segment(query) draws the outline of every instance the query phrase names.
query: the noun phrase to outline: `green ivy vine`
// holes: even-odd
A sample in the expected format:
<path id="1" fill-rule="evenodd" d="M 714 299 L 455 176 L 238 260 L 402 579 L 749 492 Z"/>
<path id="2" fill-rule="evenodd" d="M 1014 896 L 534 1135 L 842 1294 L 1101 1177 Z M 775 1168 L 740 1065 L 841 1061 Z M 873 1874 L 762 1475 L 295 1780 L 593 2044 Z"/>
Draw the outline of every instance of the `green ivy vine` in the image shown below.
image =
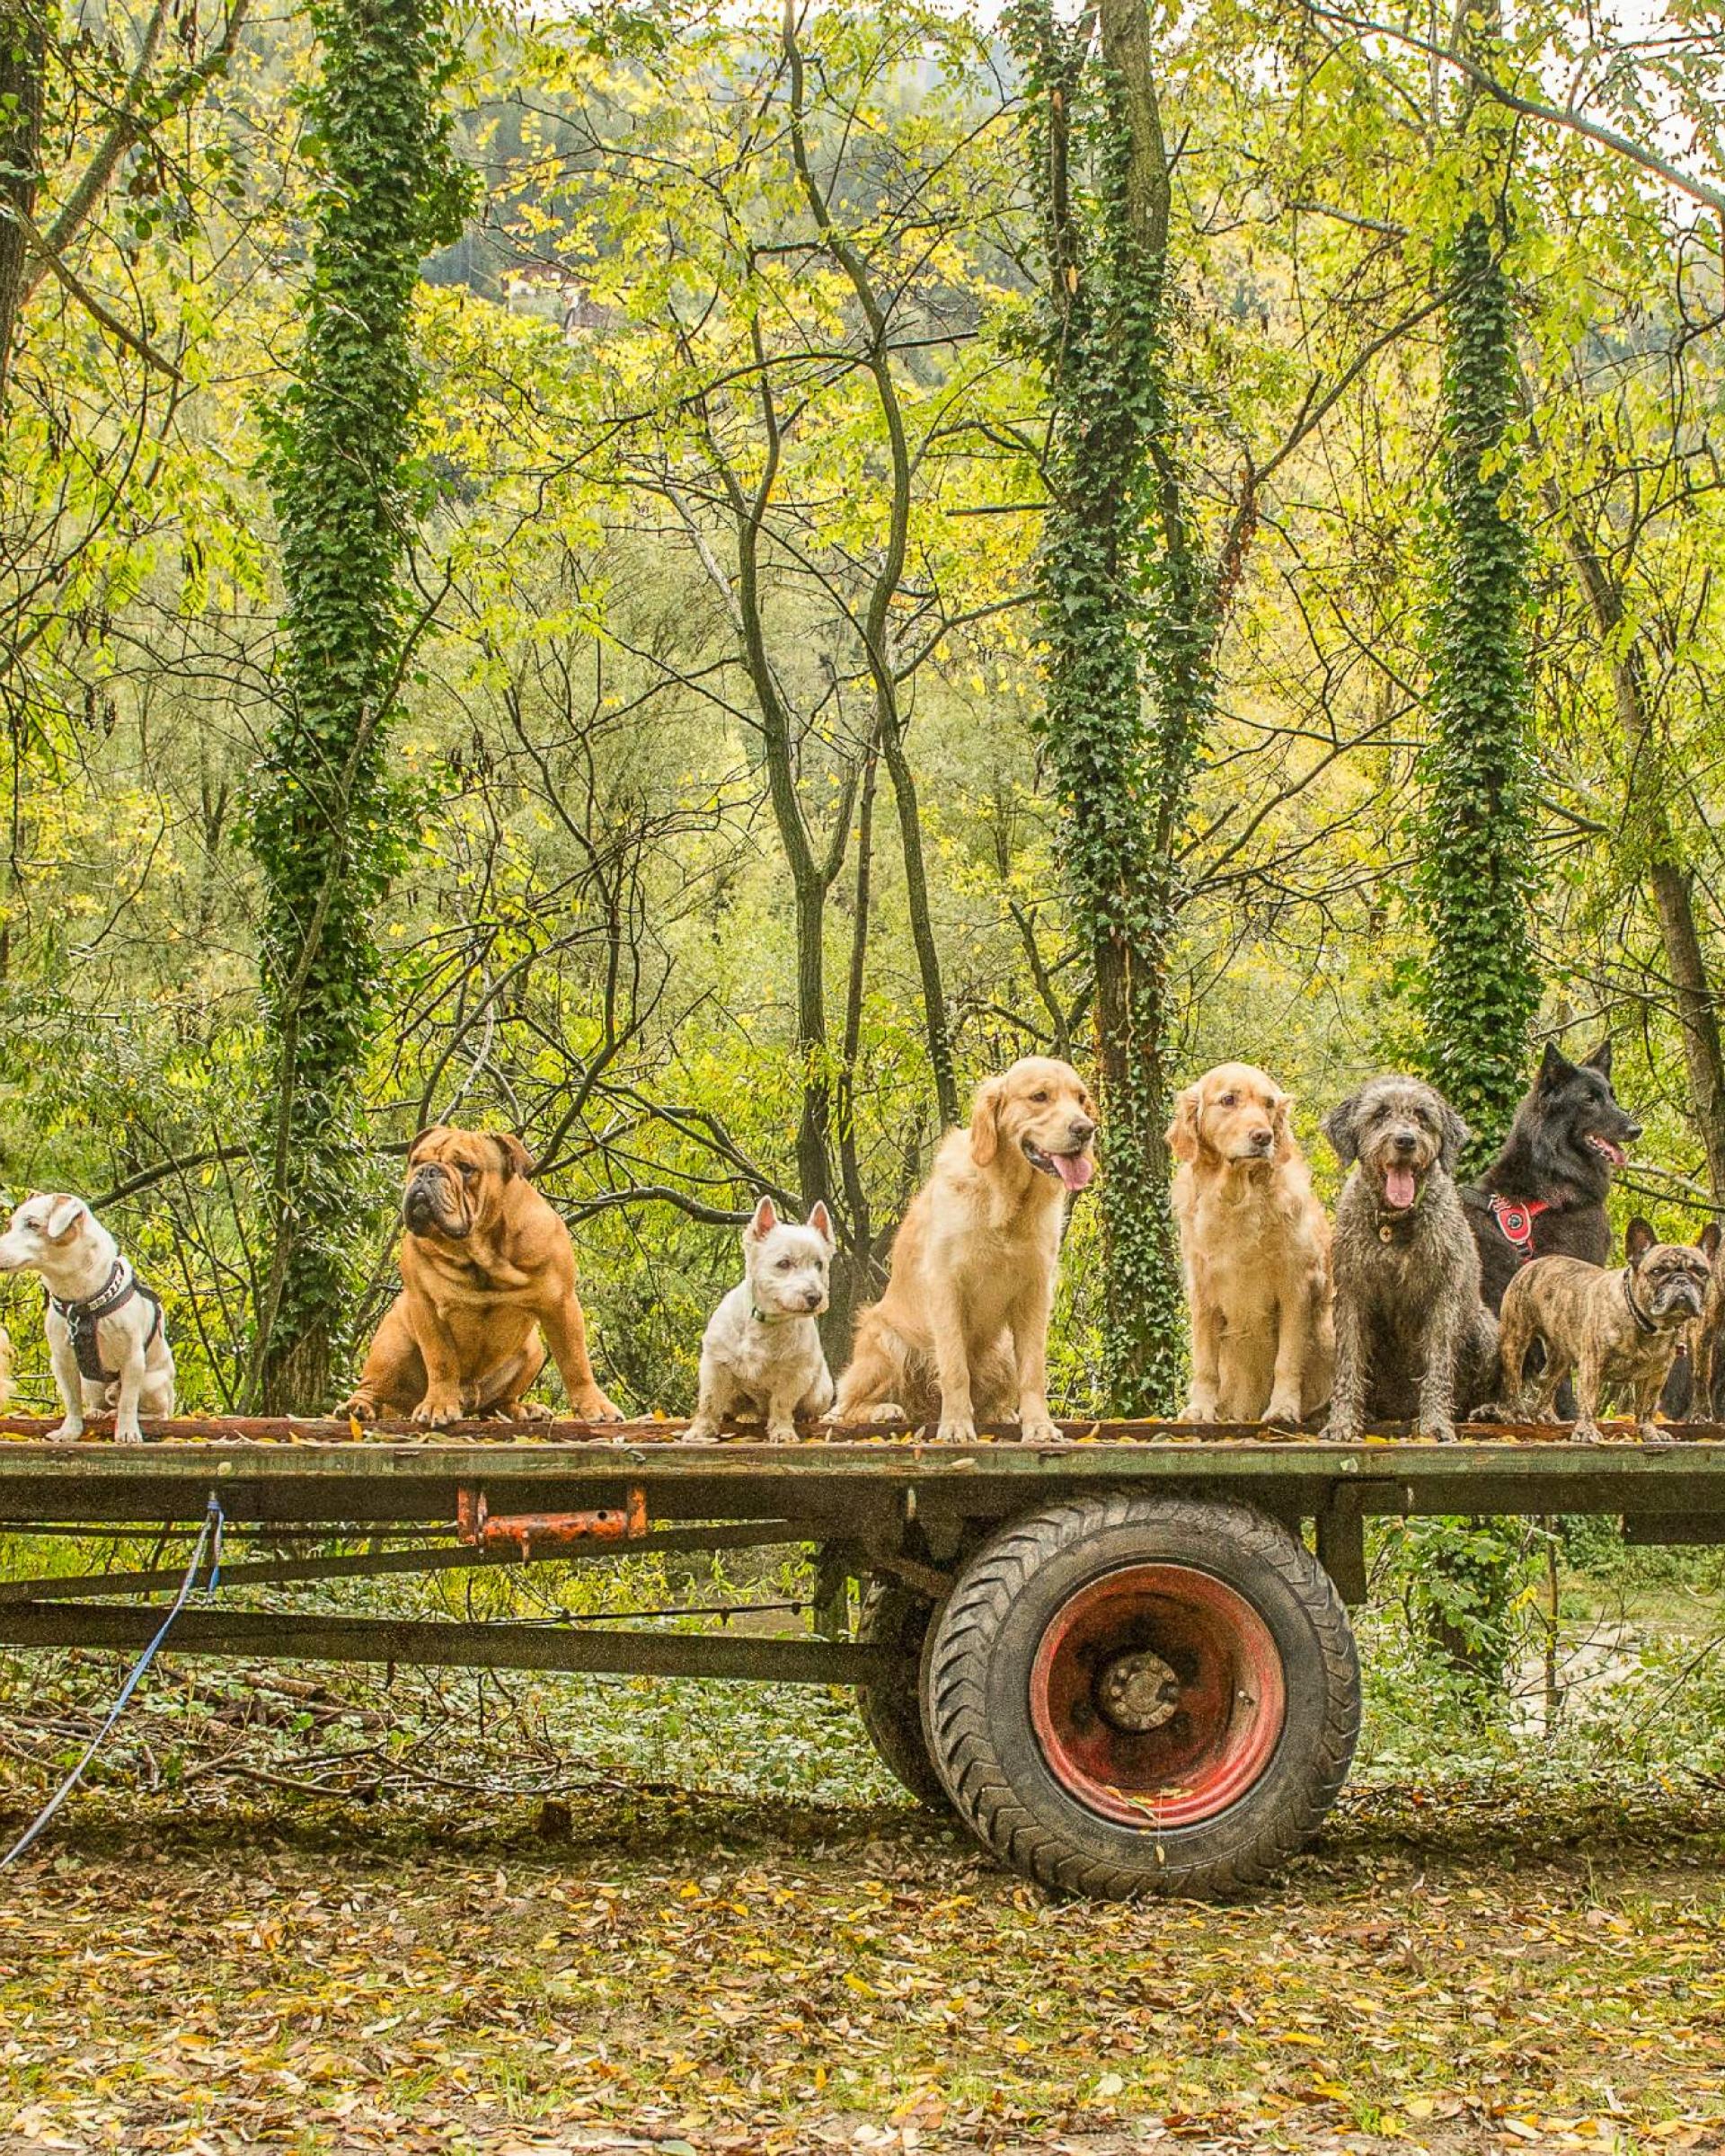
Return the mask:
<path id="1" fill-rule="evenodd" d="M 1542 994 L 1532 925 L 1536 805 L 1526 649 L 1530 541 L 1514 502 L 1515 319 L 1511 287 L 1485 217 L 1475 211 L 1464 223 L 1448 263 L 1447 347 L 1444 382 L 1440 572 L 1433 605 L 1431 736 L 1420 764 L 1422 807 L 1418 897 L 1431 944 L 1422 989 L 1429 1073 L 1475 1130 L 1474 1161 L 1488 1159 L 1502 1139 L 1525 1086 L 1528 1038 Z"/>
<path id="2" fill-rule="evenodd" d="M 262 874 L 261 995 L 272 1065 L 269 1122 L 261 1139 L 274 1246 L 260 1297 L 251 1392 L 261 1406 L 305 1411 L 325 1407 L 348 1296 L 349 1249 L 368 1209 L 358 1115 L 358 1082 L 374 1023 L 379 967 L 372 913 L 411 849 L 411 822 L 386 762 L 390 726 L 411 645 L 411 625 L 399 576 L 416 508 L 410 468 L 420 384 L 410 325 L 419 265 L 426 252 L 458 234 L 468 199 L 467 178 L 452 155 L 441 93 L 454 61 L 440 0 L 323 0 L 312 12 L 322 56 L 308 150 L 322 172 L 296 384 L 273 423 L 270 469 L 286 592 L 285 652 L 275 716 L 255 777 L 248 839 Z"/>

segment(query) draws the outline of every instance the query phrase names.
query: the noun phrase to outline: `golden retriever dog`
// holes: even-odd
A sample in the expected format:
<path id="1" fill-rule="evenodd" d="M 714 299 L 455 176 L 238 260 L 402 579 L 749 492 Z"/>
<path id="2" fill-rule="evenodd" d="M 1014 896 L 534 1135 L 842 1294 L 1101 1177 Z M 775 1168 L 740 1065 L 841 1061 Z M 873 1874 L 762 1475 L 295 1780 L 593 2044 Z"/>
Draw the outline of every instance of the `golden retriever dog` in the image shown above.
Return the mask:
<path id="1" fill-rule="evenodd" d="M 976 1095 L 969 1128 L 949 1132 L 894 1241 L 887 1294 L 858 1319 L 853 1360 L 840 1384 L 833 1419 L 937 1419 L 940 1439 L 973 1441 L 978 1421 L 1016 1421 L 1024 1442 L 1046 1442 L 1057 1435 L 1047 1404 L 1046 1349 L 1066 1197 L 1086 1188 L 1094 1171 L 1095 1108 L 1079 1074 L 1062 1060 L 1030 1056 L 983 1083 Z"/>
<path id="2" fill-rule="evenodd" d="M 339 1412 L 361 1421 L 394 1414 L 434 1428 L 470 1416 L 514 1419 L 547 1411 L 525 1405 L 522 1397 L 544 1368 L 547 1344 L 561 1373 L 573 1416 L 586 1421 L 622 1419 L 599 1389 L 589 1362 L 572 1244 L 564 1221 L 527 1180 L 533 1165 L 526 1146 L 514 1135 L 436 1126 L 420 1134 L 410 1151 L 402 1204 L 402 1291 L 382 1321 L 354 1393 Z"/>
<path id="3" fill-rule="evenodd" d="M 1298 1422 L 1318 1411 L 1329 1401 L 1335 1358 L 1330 1230 L 1290 1127 L 1291 1100 L 1264 1072 L 1243 1063 L 1217 1065 L 1180 1093 L 1167 1138 L 1178 1162 L 1172 1190 L 1184 1265 L 1192 1339 L 1192 1384 L 1182 1418 L 1192 1422 Z"/>

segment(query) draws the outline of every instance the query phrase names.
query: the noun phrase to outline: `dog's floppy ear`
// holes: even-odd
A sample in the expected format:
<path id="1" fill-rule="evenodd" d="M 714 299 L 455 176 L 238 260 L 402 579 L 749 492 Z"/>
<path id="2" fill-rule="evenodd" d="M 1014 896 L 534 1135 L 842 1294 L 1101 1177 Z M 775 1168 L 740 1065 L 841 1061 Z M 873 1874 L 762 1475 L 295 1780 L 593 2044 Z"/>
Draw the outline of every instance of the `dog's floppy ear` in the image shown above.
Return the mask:
<path id="1" fill-rule="evenodd" d="M 1696 1241 L 1695 1247 L 1703 1253 L 1711 1268 L 1716 1264 L 1721 1239 L 1721 1230 L 1719 1223 L 1715 1221 L 1705 1224 Z"/>
<path id="2" fill-rule="evenodd" d="M 1357 1162 L 1358 1136 L 1357 1124 L 1360 1093 L 1358 1090 L 1331 1110 L 1322 1120 L 1321 1127 L 1342 1164 L 1346 1166 Z"/>
<path id="3" fill-rule="evenodd" d="M 502 1171 L 506 1181 L 518 1175 L 526 1177 L 531 1174 L 535 1164 L 531 1153 L 522 1140 L 512 1133 L 493 1132 L 488 1134 L 491 1143 L 499 1149 L 502 1162 Z"/>
<path id="4" fill-rule="evenodd" d="M 1293 1157 L 1296 1149 L 1291 1123 L 1291 1112 L 1295 1103 L 1293 1095 L 1278 1093 L 1270 1115 L 1274 1143 L 1274 1159 L 1278 1162 L 1285 1162 Z"/>
<path id="5" fill-rule="evenodd" d="M 1655 1231 L 1647 1221 L 1640 1216 L 1634 1216 L 1629 1222 L 1625 1235 L 1625 1254 L 1631 1265 L 1637 1265 L 1656 1244 L 1658 1240 Z"/>
<path id="6" fill-rule="evenodd" d="M 773 1232 L 778 1224 L 778 1216 L 771 1197 L 763 1196 L 760 1199 L 744 1232 L 745 1241 L 758 1242 Z"/>
<path id="7" fill-rule="evenodd" d="M 836 1238 L 829 1213 L 824 1201 L 818 1201 L 808 1215 L 807 1225 L 819 1236 L 829 1250 L 836 1249 Z"/>
<path id="8" fill-rule="evenodd" d="M 1199 1145 L 1198 1112 L 1199 1102 L 1199 1086 L 1193 1084 L 1183 1089 L 1176 1097 L 1174 1116 L 1165 1133 L 1165 1140 L 1176 1159 L 1182 1162 L 1190 1162 L 1196 1158 Z"/>
<path id="9" fill-rule="evenodd" d="M 88 1210 L 84 1201 L 77 1196 L 54 1193 L 42 1231 L 51 1241 L 60 1241 L 68 1238 L 77 1228 Z"/>
<path id="10" fill-rule="evenodd" d="M 408 1151 L 407 1164 L 411 1167 L 417 1163 L 423 1149 L 433 1140 L 447 1135 L 449 1127 L 445 1124 L 439 1123 L 422 1128 L 412 1140 Z"/>
<path id="11" fill-rule="evenodd" d="M 1566 1073 L 1574 1067 L 1553 1042 L 1547 1041 L 1536 1081 L 1537 1088 L 1542 1091 L 1550 1091 L 1560 1082 Z"/>
<path id="12" fill-rule="evenodd" d="M 1443 1134 L 1440 1149 L 1440 1160 L 1445 1169 L 1453 1172 L 1463 1152 L 1472 1138 L 1472 1130 L 1458 1112 L 1440 1096 L 1442 1128 Z"/>
<path id="13" fill-rule="evenodd" d="M 987 1167 L 995 1159 L 999 1144 L 999 1111 L 1004 1091 L 1004 1080 L 996 1076 L 987 1080 L 978 1088 L 974 1100 L 969 1128 L 970 1147 L 974 1162 L 980 1167 Z"/>
<path id="14" fill-rule="evenodd" d="M 1582 1065 L 1597 1071 L 1609 1083 L 1611 1080 L 1613 1052 L 1613 1039 L 1608 1034 L 1595 1050 L 1582 1059 Z"/>

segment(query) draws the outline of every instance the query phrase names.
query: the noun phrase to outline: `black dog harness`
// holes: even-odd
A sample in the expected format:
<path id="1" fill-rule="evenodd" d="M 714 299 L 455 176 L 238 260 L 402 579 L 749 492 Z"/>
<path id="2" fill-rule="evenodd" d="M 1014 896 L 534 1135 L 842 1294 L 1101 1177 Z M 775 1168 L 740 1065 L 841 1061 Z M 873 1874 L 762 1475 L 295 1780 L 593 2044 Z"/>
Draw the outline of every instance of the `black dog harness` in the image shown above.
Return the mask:
<path id="1" fill-rule="evenodd" d="M 137 1278 L 123 1257 L 117 1257 L 107 1284 L 96 1295 L 83 1301 L 65 1301 L 48 1292 L 46 1300 L 67 1326 L 81 1377 L 89 1383 L 114 1383 L 119 1374 L 106 1369 L 102 1359 L 98 1332 L 99 1321 L 112 1314 L 136 1295 L 151 1304 L 154 1317 L 144 1344 L 146 1353 L 164 1330 L 164 1312 L 159 1296 Z"/>

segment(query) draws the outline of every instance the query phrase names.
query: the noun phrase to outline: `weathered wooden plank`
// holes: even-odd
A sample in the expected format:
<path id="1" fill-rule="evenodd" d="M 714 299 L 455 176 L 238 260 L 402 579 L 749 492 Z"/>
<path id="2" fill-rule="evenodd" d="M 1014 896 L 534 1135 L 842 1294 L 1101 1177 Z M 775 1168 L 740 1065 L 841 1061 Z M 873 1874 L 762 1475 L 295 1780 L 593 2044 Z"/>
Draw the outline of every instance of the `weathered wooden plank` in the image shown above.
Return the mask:
<path id="1" fill-rule="evenodd" d="M 177 1620 L 163 1652 L 271 1661 L 288 1659 L 534 1670 L 549 1673 L 637 1674 L 826 1684 L 915 1681 L 908 1662 L 886 1648 L 809 1639 L 727 1634 L 656 1633 L 512 1623 L 351 1618 L 187 1608 Z M 0 1608 L 0 1645 L 35 1648 L 73 1647 L 137 1650 L 152 1639 L 164 1611 L 79 1603 L 53 1603 Z"/>
<path id="2" fill-rule="evenodd" d="M 1577 1445 L 1561 1435 L 1535 1442 L 1482 1434 L 1447 1446 L 1409 1440 L 1339 1446 L 1312 1437 L 1219 1439 L 1158 1425 L 1129 1425 L 1147 1436 L 1101 1442 L 1083 1430 L 1052 1445 L 866 1441 L 842 1435 L 785 1447 L 750 1442 L 693 1447 L 664 1434 L 619 1442 L 429 1442 L 309 1445 L 224 1441 L 122 1447 L 99 1443 L 70 1447 L 0 1441 L 0 1524 L 49 1518 L 85 1522 L 198 1518 L 212 1489 L 234 1522 L 366 1524 L 451 1521 L 459 1488 L 482 1488 L 494 1511 L 577 1509 L 620 1502 L 627 1484 L 645 1487 L 650 1514 L 659 1521 L 781 1519 L 818 1536 L 842 1534 L 898 1512 L 913 1491 L 920 1515 L 995 1519 L 1059 1493 L 1109 1483 L 1228 1494 L 1287 1515 L 1314 1516 L 1332 1488 L 1356 1484 L 1364 1513 L 1429 1511 L 1725 1513 L 1725 1431 L 1695 1440 Z"/>

